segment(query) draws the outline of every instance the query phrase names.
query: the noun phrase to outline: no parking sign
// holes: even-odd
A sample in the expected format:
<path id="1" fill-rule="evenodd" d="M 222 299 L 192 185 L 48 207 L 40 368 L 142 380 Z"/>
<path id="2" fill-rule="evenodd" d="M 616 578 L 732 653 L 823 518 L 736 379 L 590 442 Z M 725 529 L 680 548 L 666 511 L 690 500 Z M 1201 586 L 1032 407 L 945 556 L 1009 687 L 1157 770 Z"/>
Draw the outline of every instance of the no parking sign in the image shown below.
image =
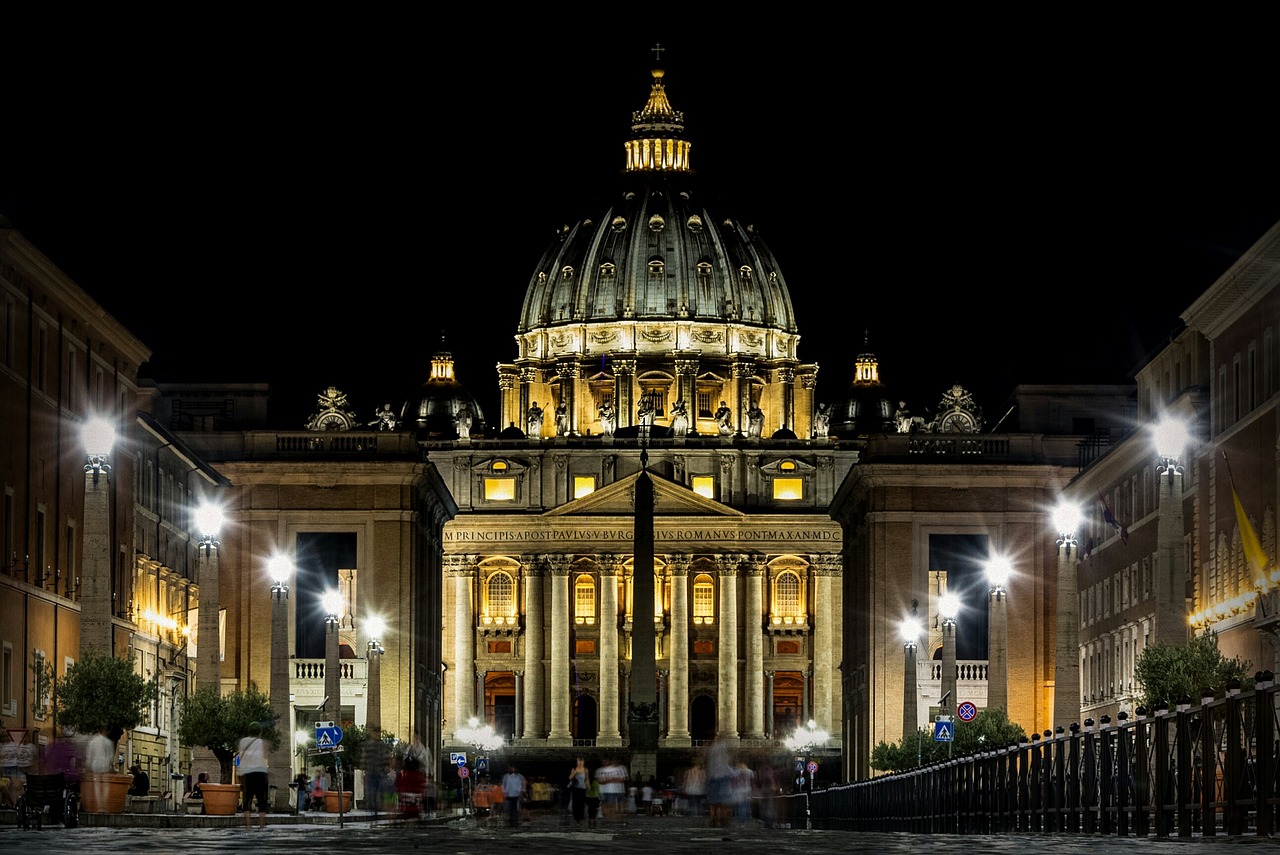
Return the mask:
<path id="1" fill-rule="evenodd" d="M 966 700 L 957 706 L 957 715 L 963 721 L 968 722 L 973 720 L 978 712 L 975 704 Z"/>

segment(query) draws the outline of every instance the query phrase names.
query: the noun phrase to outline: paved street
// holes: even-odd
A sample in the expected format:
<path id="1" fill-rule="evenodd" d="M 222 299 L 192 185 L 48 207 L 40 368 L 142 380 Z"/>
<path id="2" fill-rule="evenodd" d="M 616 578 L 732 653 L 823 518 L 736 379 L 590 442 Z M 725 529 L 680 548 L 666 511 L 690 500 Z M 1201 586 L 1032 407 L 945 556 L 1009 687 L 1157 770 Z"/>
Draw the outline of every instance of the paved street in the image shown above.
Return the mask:
<path id="1" fill-rule="evenodd" d="M 399 853 L 416 852 L 473 855 L 480 853 L 602 853 L 696 853 L 704 855 L 721 847 L 762 855 L 845 855 L 852 853 L 919 855 L 926 848 L 929 855 L 1061 853 L 1132 853 L 1136 846 L 1142 854 L 1185 853 L 1264 846 L 1274 851 L 1275 841 L 1253 837 L 1171 840 L 1055 835 L 1012 835 L 973 837 L 950 835 L 869 834 L 791 829 L 766 829 L 758 823 L 726 830 L 709 828 L 703 818 L 641 816 L 630 819 L 626 825 L 579 829 L 562 827 L 557 816 L 539 816 L 514 829 L 463 819 L 432 825 L 409 825 L 385 821 L 348 820 L 340 828 L 336 823 L 277 824 L 246 830 L 241 823 L 214 828 L 125 826 L 66 829 L 56 826 L 40 831 L 22 831 L 12 826 L 0 827 L 0 850 L 27 855 L 84 855 L 88 853 L 211 853 L 254 852 Z"/>

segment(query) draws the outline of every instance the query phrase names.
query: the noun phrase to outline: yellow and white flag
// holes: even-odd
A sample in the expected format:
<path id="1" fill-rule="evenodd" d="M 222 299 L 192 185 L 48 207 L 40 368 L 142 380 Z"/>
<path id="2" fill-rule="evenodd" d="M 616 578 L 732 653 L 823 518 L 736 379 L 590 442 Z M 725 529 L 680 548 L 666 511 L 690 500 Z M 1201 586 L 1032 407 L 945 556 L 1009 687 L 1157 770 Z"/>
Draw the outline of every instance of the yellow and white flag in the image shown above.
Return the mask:
<path id="1" fill-rule="evenodd" d="M 1243 549 L 1246 559 L 1258 578 L 1263 578 L 1269 562 L 1259 538 L 1243 507 L 1242 503 L 1233 485 L 1232 489 L 1234 505 L 1238 524 L 1241 534 Z"/>

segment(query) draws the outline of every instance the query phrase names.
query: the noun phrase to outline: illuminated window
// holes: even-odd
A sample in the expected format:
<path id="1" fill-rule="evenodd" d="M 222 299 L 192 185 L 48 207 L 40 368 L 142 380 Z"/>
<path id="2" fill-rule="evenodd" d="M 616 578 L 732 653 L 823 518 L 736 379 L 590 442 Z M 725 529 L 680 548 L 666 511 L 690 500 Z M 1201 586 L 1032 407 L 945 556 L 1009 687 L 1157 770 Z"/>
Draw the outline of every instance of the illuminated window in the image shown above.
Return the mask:
<path id="1" fill-rule="evenodd" d="M 504 572 L 496 572 L 489 576 L 486 583 L 485 616 L 485 622 L 500 623 L 514 623 L 516 615 L 515 583 L 511 576 Z"/>
<path id="2" fill-rule="evenodd" d="M 786 624 L 797 623 L 804 623 L 802 584 L 799 575 L 793 571 L 784 571 L 775 576 L 774 585 L 773 622 Z"/>
<path id="3" fill-rule="evenodd" d="M 803 499 L 803 478 L 773 478 L 773 499 L 780 501 L 790 501 Z"/>
<path id="4" fill-rule="evenodd" d="M 497 478 L 489 477 L 484 479 L 484 496 L 486 501 L 513 501 L 515 497 L 515 478 Z"/>
<path id="5" fill-rule="evenodd" d="M 616 273 L 616 266 L 611 262 L 606 262 L 600 265 L 600 272 L 603 277 L 613 277 Z"/>
<path id="6" fill-rule="evenodd" d="M 709 624 L 714 622 L 715 613 L 714 602 L 714 584 L 712 578 L 706 574 L 700 574 L 694 578 L 693 587 L 693 611 L 695 624 Z"/>
<path id="7" fill-rule="evenodd" d="M 574 280 L 575 271 L 572 266 L 564 266 L 561 271 L 562 279 L 567 282 Z"/>
<path id="8" fill-rule="evenodd" d="M 584 574 L 577 577 L 575 584 L 575 623 L 593 624 L 595 622 L 596 608 L 595 583 L 591 576 Z"/>
<path id="9" fill-rule="evenodd" d="M 654 259 L 649 261 L 648 268 L 650 275 L 662 275 L 665 269 L 664 262 L 659 259 Z"/>
<path id="10" fill-rule="evenodd" d="M 715 499 L 715 481 L 713 476 L 707 476 L 694 476 L 692 479 L 692 488 L 695 493 L 710 499 Z"/>
<path id="11" fill-rule="evenodd" d="M 574 498 L 580 498 L 592 494 L 596 489 L 596 478 L 593 476 L 574 476 Z"/>

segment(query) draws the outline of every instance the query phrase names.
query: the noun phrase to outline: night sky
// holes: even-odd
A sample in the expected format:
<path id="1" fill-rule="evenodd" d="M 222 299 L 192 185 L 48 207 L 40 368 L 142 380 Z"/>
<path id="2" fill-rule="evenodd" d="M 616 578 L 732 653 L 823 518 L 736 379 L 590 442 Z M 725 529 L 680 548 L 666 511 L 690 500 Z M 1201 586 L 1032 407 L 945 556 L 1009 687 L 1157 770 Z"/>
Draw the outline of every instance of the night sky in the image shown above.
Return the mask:
<path id="1" fill-rule="evenodd" d="M 748 40 L 734 34 L 649 32 L 562 40 L 511 27 L 402 32 L 393 20 L 362 24 L 310 22 L 286 38 L 283 25 L 228 39 L 101 40 L 52 49 L 35 38 L 7 53 L 9 106 L 0 148 L 0 213 L 155 352 L 144 373 L 165 380 L 263 381 L 279 388 L 283 423 L 303 425 L 321 388 L 338 384 L 362 417 L 388 401 L 396 408 L 423 381 L 444 330 L 462 380 L 496 421 L 496 363 L 515 358 L 514 327 L 533 267 L 561 224 L 604 215 L 621 166 L 631 112 L 646 103 L 653 44 L 661 41 L 669 101 L 684 114 L 703 197 L 713 214 L 752 223 L 780 261 L 801 327 L 800 358 L 820 363 L 819 398 L 834 399 L 847 386 L 866 335 L 890 394 L 921 414 L 957 381 L 972 390 L 992 426 L 1015 383 L 1122 382 L 1175 327 L 1179 314 L 1280 216 L 1274 135 L 1259 120 L 1275 70 L 1247 68 L 1247 49 L 1227 63 L 1181 45 L 1034 39 L 1017 48 L 990 38 L 948 41 L 937 34 L 822 27 L 805 19 L 805 40 L 788 39 L 785 20 Z"/>

